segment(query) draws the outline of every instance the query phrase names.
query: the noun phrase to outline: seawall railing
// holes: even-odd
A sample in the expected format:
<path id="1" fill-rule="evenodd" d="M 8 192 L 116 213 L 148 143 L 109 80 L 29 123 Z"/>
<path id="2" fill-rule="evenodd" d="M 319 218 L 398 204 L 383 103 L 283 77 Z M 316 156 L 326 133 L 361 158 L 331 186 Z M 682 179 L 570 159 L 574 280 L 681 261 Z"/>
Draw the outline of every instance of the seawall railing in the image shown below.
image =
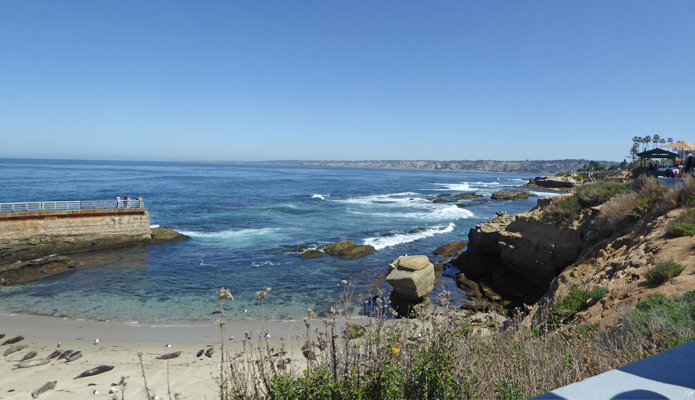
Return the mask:
<path id="1" fill-rule="evenodd" d="M 144 208 L 144 201 L 140 200 L 120 200 L 117 204 L 117 200 L 93 200 L 89 201 L 67 201 L 35 202 L 5 203 L 0 203 L 0 213 L 19 212 L 52 211 L 59 211 L 63 210 L 72 211 L 86 210 L 105 209 L 123 209 Z"/>

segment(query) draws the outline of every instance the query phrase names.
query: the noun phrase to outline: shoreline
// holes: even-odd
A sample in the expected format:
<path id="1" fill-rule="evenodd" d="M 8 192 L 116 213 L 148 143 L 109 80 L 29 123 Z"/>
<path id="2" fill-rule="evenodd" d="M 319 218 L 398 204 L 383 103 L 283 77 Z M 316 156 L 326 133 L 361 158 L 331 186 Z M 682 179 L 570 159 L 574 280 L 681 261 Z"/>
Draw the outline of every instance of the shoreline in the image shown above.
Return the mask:
<path id="1" fill-rule="evenodd" d="M 67 319 L 44 316 L 13 314 L 0 314 L 0 332 L 6 335 L 0 342 L 21 334 L 25 339 L 16 344 L 28 346 L 24 349 L 0 359 L 0 399 L 31 398 L 31 392 L 52 381 L 57 381 L 56 388 L 41 395 L 42 398 L 59 400 L 90 397 L 111 399 L 115 395 L 121 399 L 121 389 L 117 383 L 124 377 L 127 384 L 125 398 L 146 398 L 143 367 L 151 397 L 166 398 L 168 391 L 181 394 L 180 399 L 212 399 L 220 397 L 216 379 L 220 375 L 221 345 L 221 330 L 217 323 L 190 325 L 155 325 Z M 248 353 L 251 346 L 256 352 L 261 344 L 274 351 L 284 349 L 287 353 L 282 360 L 289 358 L 292 374 L 300 374 L 307 366 L 301 351 L 302 342 L 295 337 L 306 330 L 302 321 L 243 321 L 226 323 L 226 345 L 229 355 Z M 44 358 L 56 350 L 78 350 L 84 355 L 71 363 L 54 359 L 48 364 L 30 368 L 16 368 L 15 364 L 30 351 L 37 351 L 36 359 Z M 91 377 L 74 379 L 78 374 L 100 365 L 114 366 L 113 370 Z M 159 360 L 155 357 L 178 351 L 183 352 L 179 357 L 169 360 Z M 210 358 L 203 355 L 196 358 L 196 352 L 213 347 L 215 351 Z M 261 341 L 258 336 L 263 332 L 264 326 L 270 337 Z M 243 340 L 246 332 L 250 332 L 252 341 Z M 320 321 L 313 321 L 312 329 L 322 325 Z M 5 352 L 12 345 L 4 345 L 0 349 Z M 138 355 L 142 354 L 142 366 Z M 116 392 L 108 394 L 112 388 Z"/>

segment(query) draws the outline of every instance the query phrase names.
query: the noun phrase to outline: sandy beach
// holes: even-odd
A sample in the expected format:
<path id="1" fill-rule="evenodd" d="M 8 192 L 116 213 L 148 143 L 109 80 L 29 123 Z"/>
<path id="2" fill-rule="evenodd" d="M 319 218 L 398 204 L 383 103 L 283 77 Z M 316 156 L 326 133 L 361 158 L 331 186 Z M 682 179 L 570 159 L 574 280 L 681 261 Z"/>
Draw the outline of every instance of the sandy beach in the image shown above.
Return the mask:
<path id="1" fill-rule="evenodd" d="M 137 353 L 141 352 L 150 394 L 168 400 L 169 387 L 172 394 L 179 393 L 181 399 L 214 399 L 219 397 L 216 379 L 220 372 L 220 330 L 218 324 L 198 325 L 144 325 L 69 319 L 28 315 L 0 315 L 0 332 L 6 335 L 0 342 L 21 334 L 25 339 L 18 343 L 28 345 L 25 349 L 2 358 L 0 365 L 0 399 L 32 399 L 31 392 L 51 381 L 57 381 L 56 388 L 40 395 L 40 399 L 114 398 L 121 399 L 121 389 L 117 386 L 122 376 L 126 377 L 125 399 L 145 399 L 145 386 Z M 270 335 L 268 345 L 279 349 L 283 336 L 288 354 L 284 358 L 290 357 L 292 369 L 301 371 L 305 366 L 296 337 L 298 327 L 305 331 L 302 322 L 272 322 L 265 322 L 265 328 Z M 257 342 L 258 334 L 263 331 L 263 322 L 244 321 L 227 323 L 227 342 L 230 353 L 234 355 L 242 350 L 242 340 L 248 331 Z M 16 368 L 15 364 L 30 351 L 37 351 L 36 359 L 44 358 L 56 350 L 71 350 L 80 350 L 84 356 L 72 362 L 52 360 L 49 364 L 28 368 Z M 95 376 L 73 379 L 83 372 L 100 365 L 114 366 L 113 370 Z M 181 350 L 182 355 L 169 361 L 168 372 L 166 360 L 157 360 L 157 356 Z M 205 356 L 196 357 L 196 352 L 212 347 L 216 349 L 211 359 Z M 3 353 L 12 345 L 0 346 Z M 109 395 L 112 387 L 116 392 Z"/>

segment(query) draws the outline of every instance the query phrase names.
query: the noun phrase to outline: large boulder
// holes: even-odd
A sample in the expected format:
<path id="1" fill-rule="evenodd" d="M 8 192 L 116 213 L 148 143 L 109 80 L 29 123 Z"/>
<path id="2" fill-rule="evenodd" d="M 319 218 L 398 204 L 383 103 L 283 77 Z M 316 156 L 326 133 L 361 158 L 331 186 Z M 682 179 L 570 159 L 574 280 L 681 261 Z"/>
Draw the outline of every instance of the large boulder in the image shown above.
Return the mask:
<path id="1" fill-rule="evenodd" d="M 434 266 L 429 260 L 427 256 L 420 255 L 414 256 L 400 256 L 390 264 L 389 272 L 386 278 L 387 282 L 393 286 L 395 291 L 403 297 L 416 300 L 428 295 L 432 292 L 435 280 L 434 273 Z"/>
<path id="2" fill-rule="evenodd" d="M 358 245 L 353 242 L 348 240 L 344 240 L 335 244 L 329 245 L 324 248 L 324 251 L 329 254 L 343 258 L 350 259 L 354 259 L 359 258 L 373 253 L 377 250 L 373 246 L 369 245 Z"/>
<path id="3" fill-rule="evenodd" d="M 522 190 L 503 190 L 495 192 L 490 196 L 494 200 L 508 200 L 529 199 L 529 192 Z"/>

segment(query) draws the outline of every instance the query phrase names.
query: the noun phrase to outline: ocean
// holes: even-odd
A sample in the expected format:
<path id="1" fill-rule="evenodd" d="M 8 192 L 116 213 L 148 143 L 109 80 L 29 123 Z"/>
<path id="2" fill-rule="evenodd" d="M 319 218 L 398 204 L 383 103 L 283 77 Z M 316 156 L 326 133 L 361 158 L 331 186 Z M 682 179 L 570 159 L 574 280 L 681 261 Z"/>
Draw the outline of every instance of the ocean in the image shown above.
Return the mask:
<path id="1" fill-rule="evenodd" d="M 494 191 L 524 184 L 534 175 L 447 171 L 322 167 L 224 163 L 189 163 L 0 159 L 0 203 L 32 201 L 96 200 L 143 196 L 153 226 L 169 227 L 193 238 L 187 241 L 102 252 L 91 267 L 23 285 L 0 288 L 0 312 L 37 314 L 57 317 L 157 324 L 214 322 L 219 305 L 215 293 L 221 286 L 230 289 L 235 300 L 226 304 L 225 315 L 228 320 L 260 320 L 261 304 L 256 292 L 270 286 L 272 290 L 262 304 L 265 319 L 288 320 L 303 318 L 311 307 L 317 314 L 326 311 L 345 294 L 344 278 L 351 284 L 353 314 L 361 313 L 364 299 L 390 293 L 390 286 L 383 280 L 389 263 L 401 255 L 425 254 L 435 263 L 434 248 L 453 241 L 466 239 L 470 228 L 494 217 L 497 211 L 515 213 L 530 210 L 546 192 L 532 191 L 529 200 L 497 201 L 489 199 Z M 376 247 L 377 253 L 353 261 L 327 256 L 311 259 L 298 258 L 300 249 L 317 248 L 346 239 Z M 465 301 L 465 294 L 453 283 L 454 268 L 447 268 L 435 287 L 435 294 L 448 289 L 456 307 Z M 473 191 L 484 197 L 460 202 L 464 208 L 451 203 L 434 203 L 430 200 L 441 194 L 452 194 Z"/>

